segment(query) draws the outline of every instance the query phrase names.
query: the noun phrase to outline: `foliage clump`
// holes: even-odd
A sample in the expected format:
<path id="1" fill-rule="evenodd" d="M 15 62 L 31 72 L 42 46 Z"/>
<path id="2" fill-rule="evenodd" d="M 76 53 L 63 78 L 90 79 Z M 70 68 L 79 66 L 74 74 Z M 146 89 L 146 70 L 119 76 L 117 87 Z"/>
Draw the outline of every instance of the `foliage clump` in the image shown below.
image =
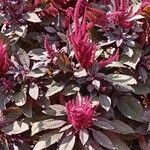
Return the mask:
<path id="1" fill-rule="evenodd" d="M 0 149 L 3 150 L 27 149 L 40 150 L 44 149 L 73 150 L 133 150 L 137 149 L 146 150 L 150 150 L 150 137 L 149 133 L 150 129 L 150 0 L 144 0 L 140 1 L 136 0 L 27 0 L 0 0 L 0 106 Z"/>

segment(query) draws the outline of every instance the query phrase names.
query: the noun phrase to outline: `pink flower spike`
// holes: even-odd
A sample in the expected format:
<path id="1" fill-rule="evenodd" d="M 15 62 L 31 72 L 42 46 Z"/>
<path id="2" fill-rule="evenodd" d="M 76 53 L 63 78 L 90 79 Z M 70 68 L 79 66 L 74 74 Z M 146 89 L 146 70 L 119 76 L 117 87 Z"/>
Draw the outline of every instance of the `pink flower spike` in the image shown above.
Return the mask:
<path id="1" fill-rule="evenodd" d="M 87 69 L 93 64 L 96 50 L 96 44 L 91 42 L 89 38 L 88 31 L 89 29 L 93 27 L 94 26 L 90 24 L 92 23 L 87 23 L 84 16 L 81 21 L 80 23 L 79 20 L 79 12 L 81 8 L 81 3 L 82 5 L 83 0 L 78 0 L 78 2 L 77 2 L 74 14 L 74 18 L 73 18 L 75 26 L 75 28 L 72 32 L 71 27 L 69 30 L 68 37 L 71 44 L 73 48 L 75 55 L 75 56 L 77 60 L 84 69 Z"/>
<path id="2" fill-rule="evenodd" d="M 49 57 L 53 58 L 54 57 L 54 53 L 52 49 L 52 46 L 49 45 L 48 40 L 48 36 L 47 34 L 44 40 L 44 46 L 48 55 L 49 55 Z"/>
<path id="3" fill-rule="evenodd" d="M 122 27 L 126 29 L 127 28 L 131 28 L 132 23 L 128 21 L 133 15 L 134 15 L 132 11 L 133 9 L 132 4 L 131 6 L 131 1 L 129 0 L 114 0 L 114 4 L 113 2 L 114 7 L 112 11 L 112 12 L 107 14 L 108 20 L 115 25 L 121 26 Z"/>
<path id="4" fill-rule="evenodd" d="M 52 4 L 51 2 L 47 7 L 42 10 L 41 15 L 43 16 L 47 16 L 45 15 L 56 17 L 58 14 L 58 9 L 55 8 Z"/>
<path id="5" fill-rule="evenodd" d="M 70 101 L 67 104 L 66 102 L 66 107 L 68 118 L 69 123 L 71 123 L 76 131 L 78 131 L 82 129 L 86 129 L 90 127 L 92 125 L 92 121 L 95 114 L 96 108 L 97 107 L 93 107 L 91 102 L 91 98 L 87 96 L 85 97 L 78 97 L 80 96 L 76 97 L 77 98 Z"/>
<path id="6" fill-rule="evenodd" d="M 66 12 L 66 16 L 65 16 L 63 24 L 65 28 L 68 28 L 70 24 L 70 18 L 73 18 L 74 13 L 74 9 L 72 7 L 68 7 L 70 8 L 66 8 L 68 9 L 64 12 Z"/>
<path id="7" fill-rule="evenodd" d="M 35 6 L 39 6 L 37 5 L 41 4 L 41 0 L 35 0 L 33 5 Z"/>
<path id="8" fill-rule="evenodd" d="M 76 4 L 74 15 L 74 18 L 73 18 L 75 25 L 75 29 L 76 31 L 79 27 L 79 21 L 80 13 L 81 9 L 80 11 L 81 7 L 81 6 L 83 2 L 83 0 L 78 0 Z"/>
<path id="9" fill-rule="evenodd" d="M 7 53 L 7 47 L 3 40 L 1 38 L 0 41 L 0 56 L 1 60 L 0 61 L 0 77 L 4 76 L 7 71 L 8 71 L 10 66 L 9 63 L 9 59 Z"/>

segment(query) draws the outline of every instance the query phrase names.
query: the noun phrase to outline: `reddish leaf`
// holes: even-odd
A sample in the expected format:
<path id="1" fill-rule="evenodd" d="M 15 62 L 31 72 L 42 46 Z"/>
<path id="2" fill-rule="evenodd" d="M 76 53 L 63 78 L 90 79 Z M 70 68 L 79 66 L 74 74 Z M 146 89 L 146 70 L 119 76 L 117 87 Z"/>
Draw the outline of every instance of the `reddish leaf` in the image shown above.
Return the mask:
<path id="1" fill-rule="evenodd" d="M 115 148 L 109 138 L 103 133 L 99 131 L 94 130 L 92 129 L 93 136 L 94 138 L 99 144 L 108 149 L 112 149 L 110 150 L 114 149 L 115 149 Z"/>
<path id="2" fill-rule="evenodd" d="M 75 142 L 75 137 L 72 133 L 72 135 L 67 136 L 62 140 L 58 149 L 59 150 L 72 150 L 74 146 Z"/>
<path id="3" fill-rule="evenodd" d="M 82 144 L 85 145 L 89 138 L 89 134 L 87 130 L 85 129 L 81 130 L 79 132 L 79 137 L 81 141 Z"/>
<path id="4" fill-rule="evenodd" d="M 90 7 L 86 7 L 85 14 L 87 19 L 96 24 L 97 25 L 99 25 L 101 27 L 105 27 L 108 21 L 106 15 L 106 13 L 104 11 L 100 10 Z"/>
<path id="5" fill-rule="evenodd" d="M 62 71 L 69 72 L 71 69 L 71 65 L 70 67 L 71 64 L 69 59 L 65 53 L 59 53 L 56 61 L 57 64 Z"/>

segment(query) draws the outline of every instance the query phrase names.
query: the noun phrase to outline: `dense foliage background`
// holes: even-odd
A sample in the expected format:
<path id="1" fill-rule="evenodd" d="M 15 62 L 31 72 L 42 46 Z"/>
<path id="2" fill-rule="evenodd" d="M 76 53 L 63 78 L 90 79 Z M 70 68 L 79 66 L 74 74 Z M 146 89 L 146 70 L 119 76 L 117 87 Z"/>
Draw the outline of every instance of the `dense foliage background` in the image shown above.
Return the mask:
<path id="1" fill-rule="evenodd" d="M 0 26 L 1 30 L 0 35 L 0 150 L 57 150 L 150 150 L 150 63 L 150 0 L 44 0 L 0 0 Z"/>

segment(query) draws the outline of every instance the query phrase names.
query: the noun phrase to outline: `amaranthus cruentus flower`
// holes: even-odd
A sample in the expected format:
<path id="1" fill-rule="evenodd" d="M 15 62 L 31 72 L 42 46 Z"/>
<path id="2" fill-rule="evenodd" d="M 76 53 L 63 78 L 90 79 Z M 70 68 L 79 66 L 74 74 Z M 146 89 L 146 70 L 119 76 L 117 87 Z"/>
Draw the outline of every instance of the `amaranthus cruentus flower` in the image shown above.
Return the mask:
<path id="1" fill-rule="evenodd" d="M 133 14 L 132 13 L 132 8 L 131 1 L 129 0 L 116 0 L 112 1 L 115 3 L 113 3 L 114 7 L 113 10 L 109 13 L 107 15 L 109 22 L 114 24 L 115 25 L 122 26 L 120 27 L 126 28 L 130 28 L 131 26 L 131 22 L 128 21 Z"/>
<path id="2" fill-rule="evenodd" d="M 7 52 L 7 47 L 3 40 L 1 38 L 0 41 L 0 60 L 1 58 L 0 63 L 0 77 L 4 76 L 5 74 L 9 69 L 9 60 Z"/>
<path id="3" fill-rule="evenodd" d="M 74 51 L 75 55 L 75 56 L 77 60 L 83 68 L 87 69 L 88 68 L 93 64 L 96 50 L 96 44 L 91 42 L 88 35 L 88 31 L 92 26 L 92 24 L 88 24 L 85 19 L 84 17 L 80 23 L 79 24 L 80 10 L 81 6 L 82 8 L 83 0 L 78 0 L 78 1 L 75 8 L 74 14 L 74 18 L 73 18 L 75 26 L 75 27 L 74 31 L 69 30 L 69 32 L 68 36 Z"/>
<path id="4" fill-rule="evenodd" d="M 54 50 L 53 52 L 52 47 L 53 46 L 49 45 L 48 40 L 48 35 L 47 35 L 44 40 L 44 46 L 49 57 L 53 58 L 54 54 Z"/>
<path id="5" fill-rule="evenodd" d="M 92 120 L 94 116 L 95 112 L 95 109 L 97 109 L 93 107 L 91 103 L 91 98 L 87 96 L 88 97 L 78 97 L 74 100 L 68 102 L 66 105 L 67 112 L 69 124 L 70 122 L 73 126 L 75 130 L 80 131 L 78 130 L 89 128 L 92 124 Z"/>

